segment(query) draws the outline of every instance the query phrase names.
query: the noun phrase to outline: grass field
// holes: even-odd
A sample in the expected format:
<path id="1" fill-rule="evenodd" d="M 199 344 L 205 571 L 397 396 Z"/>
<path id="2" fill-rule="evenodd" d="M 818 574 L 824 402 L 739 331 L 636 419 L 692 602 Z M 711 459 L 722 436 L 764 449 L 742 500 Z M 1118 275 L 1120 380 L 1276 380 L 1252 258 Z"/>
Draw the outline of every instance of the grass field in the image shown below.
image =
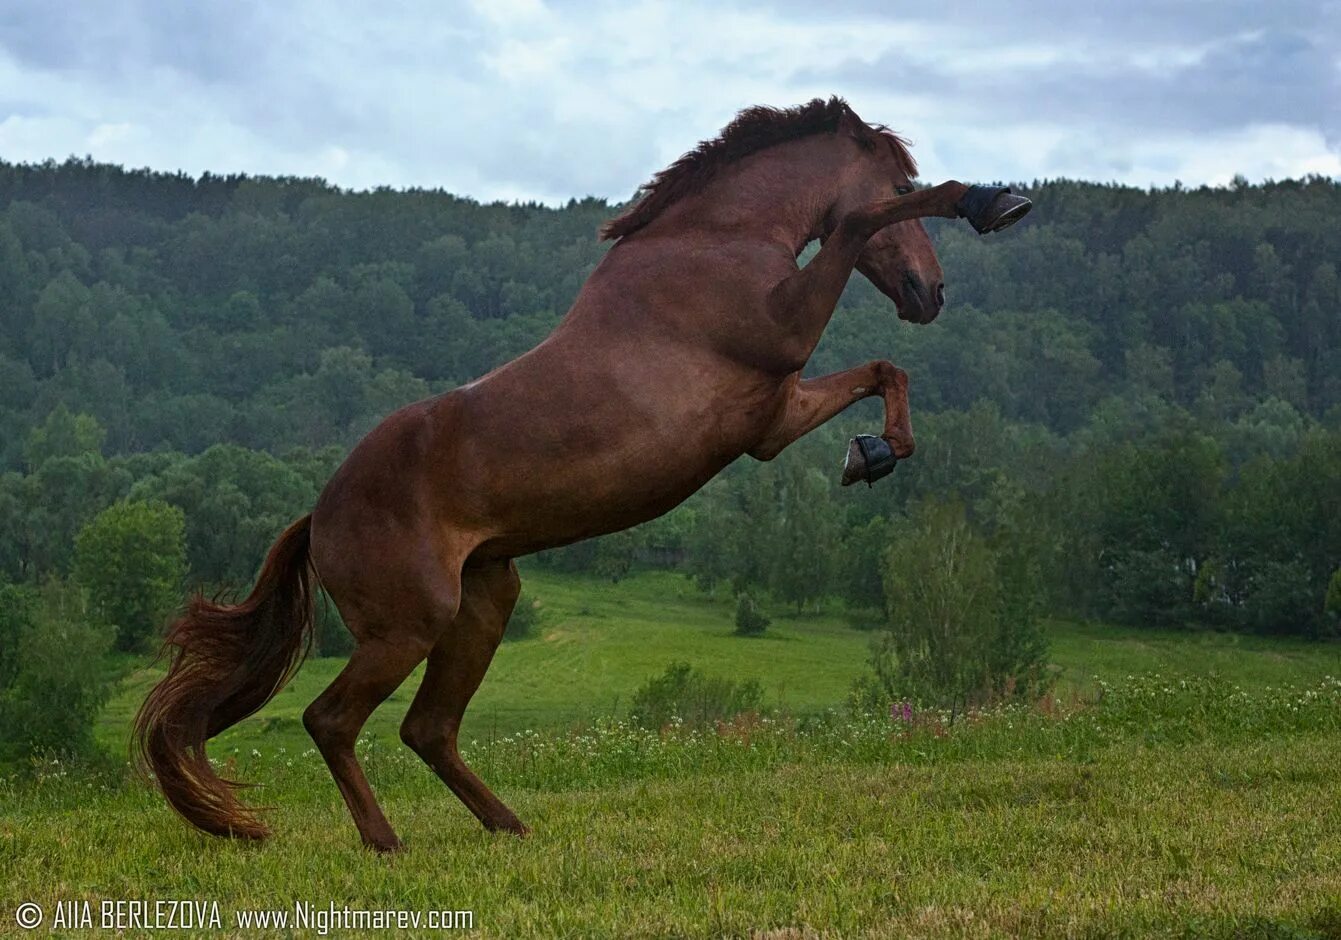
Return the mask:
<path id="1" fill-rule="evenodd" d="M 627 712 L 630 697 L 639 685 L 674 661 L 686 661 L 710 674 L 760 680 L 769 706 L 795 712 L 814 712 L 842 704 L 855 678 L 865 670 L 871 634 L 852 628 L 841 612 L 794 617 L 772 611 L 774 621 L 764 637 L 742 638 L 732 635 L 734 608 L 729 599 L 704 596 L 687 578 L 667 573 L 645 573 L 619 583 L 525 570 L 525 591 L 540 603 L 541 625 L 537 638 L 503 644 L 466 717 L 463 738 L 487 739 L 520 730 L 565 726 Z M 1111 679 L 1138 673 L 1213 674 L 1253 687 L 1315 681 L 1325 675 L 1341 675 L 1341 646 L 1210 633 L 1175 633 L 1059 623 L 1051 625 L 1052 660 L 1061 670 L 1061 692 L 1091 689 L 1095 675 Z M 313 659 L 260 715 L 220 738 L 221 748 L 304 749 L 311 743 L 301 726 L 301 711 L 339 674 L 343 659 Z M 142 668 L 124 682 L 106 711 L 98 736 L 107 749 L 123 752 L 131 716 L 159 672 Z M 422 674 L 418 670 L 374 715 L 366 728 L 369 736 L 392 742 Z"/>
<path id="2" fill-rule="evenodd" d="M 949 726 L 933 713 L 906 723 L 848 717 L 833 709 L 864 665 L 868 638 L 835 616 L 777 618 L 763 640 L 732 638 L 730 605 L 702 597 L 682 578 L 645 574 L 619 586 L 528 572 L 526 585 L 545 610 L 538 637 L 504 647 L 474 706 L 466 757 L 536 831 L 524 840 L 487 834 L 396 739 L 394 729 L 414 687 L 411 682 L 375 717 L 361 750 L 375 786 L 409 850 L 388 860 L 361 850 L 337 792 L 297 722 L 302 709 L 339 668 L 339 662 L 313 660 L 279 699 L 212 749 L 245 779 L 265 784 L 251 799 L 271 806 L 276 839 L 263 846 L 229 844 L 198 835 L 175 820 L 154 795 L 115 772 L 96 778 L 53 765 L 35 782 L 0 784 L 0 931 L 15 930 L 9 913 L 22 901 L 178 898 L 218 901 L 225 935 L 292 934 L 240 928 L 233 911 L 258 908 L 292 912 L 295 901 L 412 911 L 471 909 L 476 929 L 490 935 L 631 936 L 1341 936 L 1341 683 L 1341 646 L 1053 624 L 1051 629 L 1060 693 L 1039 707 L 1003 709 Z M 601 716 L 623 714 L 633 688 L 677 658 L 719 675 L 759 678 L 781 715 L 709 731 L 642 732 Z M 130 674 L 109 708 L 99 736 L 117 744 L 152 672 Z"/>
<path id="3" fill-rule="evenodd" d="M 686 577 L 650 572 L 620 583 L 525 571 L 525 591 L 541 605 L 541 626 L 536 638 L 503 644 L 467 716 L 464 737 L 486 738 L 519 730 L 569 725 L 627 711 L 630 696 L 645 679 L 662 672 L 671 661 L 683 660 L 718 675 L 759 678 L 771 705 L 798 711 L 819 710 L 841 702 L 866 660 L 869 638 L 838 616 L 776 617 L 765 637 L 741 638 L 732 635 L 734 608 L 727 600 L 706 598 Z M 310 742 L 301 726 L 301 712 L 341 670 L 344 660 L 317 659 L 309 661 L 291 684 L 254 721 L 221 739 L 223 745 L 307 747 Z M 157 672 L 145 669 L 124 684 L 107 711 L 100 735 L 106 746 L 125 749 L 125 728 Z M 367 734 L 392 741 L 422 675 L 418 670 L 369 721 Z"/>

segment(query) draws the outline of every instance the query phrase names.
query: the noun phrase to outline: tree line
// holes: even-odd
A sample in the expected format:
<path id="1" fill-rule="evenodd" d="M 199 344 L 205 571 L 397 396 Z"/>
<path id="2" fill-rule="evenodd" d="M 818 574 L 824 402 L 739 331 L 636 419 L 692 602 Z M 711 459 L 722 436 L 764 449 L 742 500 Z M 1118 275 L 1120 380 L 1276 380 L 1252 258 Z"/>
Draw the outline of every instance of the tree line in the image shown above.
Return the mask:
<path id="1" fill-rule="evenodd" d="M 172 450 L 193 454 L 223 442 L 277 453 L 294 446 L 348 446 L 392 406 L 475 378 L 534 344 L 553 327 L 604 250 L 593 232 L 615 208 L 592 198 L 557 207 L 479 203 L 436 190 L 345 192 L 317 180 L 170 175 L 70 159 L 62 164 L 0 165 L 0 467 L 23 470 L 25 433 L 59 404 L 98 418 L 109 454 Z M 1070 435 L 1108 398 L 1125 389 L 1148 394 L 1206 420 L 1240 420 L 1268 401 L 1317 420 L 1341 404 L 1341 236 L 1332 223 L 1341 209 L 1341 185 L 1320 177 L 1271 184 L 1155 191 L 1063 181 L 1022 186 L 1041 210 L 1003 239 L 982 239 L 961 224 L 930 222 L 947 278 L 950 305 L 932 329 L 902 328 L 884 297 L 855 277 L 812 365 L 828 372 L 888 351 L 912 374 L 920 411 L 963 410 L 984 399 L 996 402 L 1006 417 Z"/>
<path id="2" fill-rule="evenodd" d="M 617 579 L 636 566 L 668 567 L 778 613 L 841 602 L 859 622 L 896 622 L 928 553 L 963 561 L 980 574 L 992 608 L 1137 623 L 1332 636 L 1341 615 L 1341 247 L 1341 184 L 1321 177 L 1256 185 L 1154 191 L 1057 180 L 1022 187 L 1039 209 L 1005 238 L 980 239 L 961 225 L 931 223 L 931 233 L 947 275 L 950 306 L 932 327 L 906 327 L 865 279 L 854 277 L 808 371 L 816 375 L 885 355 L 909 371 L 919 452 L 876 488 L 839 489 L 835 480 L 848 435 L 879 427 L 878 404 L 865 402 L 765 465 L 743 459 L 678 510 L 641 528 L 544 554 L 538 563 Z M 593 232 L 616 209 L 599 199 L 574 200 L 564 206 L 483 204 L 436 190 L 345 192 L 320 180 L 156 173 L 75 160 L 0 168 L 0 581 L 8 585 L 0 631 L 0 689 L 19 674 L 18 659 L 43 660 L 33 623 L 97 624 L 87 642 L 146 651 L 182 585 L 245 585 L 277 532 L 306 510 L 351 443 L 393 408 L 472 379 L 530 347 L 554 327 L 603 251 Z M 972 535 L 948 556 L 932 519 Z M 345 640 L 329 619 L 321 648 L 338 653 Z"/>

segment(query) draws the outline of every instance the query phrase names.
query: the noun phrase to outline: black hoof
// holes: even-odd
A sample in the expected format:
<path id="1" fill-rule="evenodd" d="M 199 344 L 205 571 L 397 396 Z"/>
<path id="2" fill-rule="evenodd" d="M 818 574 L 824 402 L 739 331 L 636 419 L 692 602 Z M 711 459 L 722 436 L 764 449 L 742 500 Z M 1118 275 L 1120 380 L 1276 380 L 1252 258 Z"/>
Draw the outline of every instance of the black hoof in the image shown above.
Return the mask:
<path id="1" fill-rule="evenodd" d="M 869 435 L 859 435 L 851 440 L 845 460 L 841 482 L 844 487 L 859 481 L 865 481 L 870 485 L 891 473 L 898 462 L 889 445 L 884 439 Z"/>
<path id="2" fill-rule="evenodd" d="M 1027 198 L 1012 194 L 1009 187 L 976 185 L 970 188 L 956 205 L 956 210 L 960 217 L 965 217 L 979 234 L 999 231 L 1015 223 L 1031 210 L 1032 202 Z"/>

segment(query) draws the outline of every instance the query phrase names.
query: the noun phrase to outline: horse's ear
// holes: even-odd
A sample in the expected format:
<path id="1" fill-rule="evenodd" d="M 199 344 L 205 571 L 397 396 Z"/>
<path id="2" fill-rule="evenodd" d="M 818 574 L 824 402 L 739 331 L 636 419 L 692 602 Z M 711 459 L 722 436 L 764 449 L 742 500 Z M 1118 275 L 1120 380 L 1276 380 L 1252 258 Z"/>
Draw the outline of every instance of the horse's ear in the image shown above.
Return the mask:
<path id="1" fill-rule="evenodd" d="M 871 127 L 863 120 L 857 114 L 845 101 L 841 101 L 841 110 L 837 127 L 838 133 L 850 136 L 869 149 L 872 144 L 873 134 Z"/>
<path id="2" fill-rule="evenodd" d="M 837 98 L 836 101 L 839 107 L 839 128 L 846 130 L 853 130 L 865 126 L 865 123 L 844 99 Z"/>

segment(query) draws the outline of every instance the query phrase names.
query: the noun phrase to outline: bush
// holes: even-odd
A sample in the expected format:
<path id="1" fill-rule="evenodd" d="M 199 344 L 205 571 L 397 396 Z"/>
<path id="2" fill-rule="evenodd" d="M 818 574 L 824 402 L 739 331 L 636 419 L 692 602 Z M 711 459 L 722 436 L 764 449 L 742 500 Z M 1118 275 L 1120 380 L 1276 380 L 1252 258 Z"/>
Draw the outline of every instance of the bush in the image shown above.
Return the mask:
<path id="1" fill-rule="evenodd" d="M 705 727 L 717 721 L 729 720 L 742 713 L 759 711 L 764 692 L 757 680 L 738 681 L 707 676 L 687 663 L 679 662 L 670 665 L 662 675 L 648 680 L 634 693 L 630 718 L 633 723 L 644 728 L 655 729 L 663 727 L 676 718 L 693 727 Z"/>
<path id="2" fill-rule="evenodd" d="M 80 618 L 74 590 L 53 581 L 38 598 L 30 589 L 11 587 L 0 589 L 0 632 L 6 643 L 0 663 L 0 761 L 14 762 L 44 754 L 83 756 L 92 752 L 92 727 L 108 692 L 103 659 L 111 645 L 112 629 Z M 12 649 L 9 645 L 11 638 L 18 640 Z"/>
<path id="3" fill-rule="evenodd" d="M 540 621 L 539 604 L 524 591 L 518 598 L 506 625 L 503 639 L 511 641 L 523 640 L 533 635 Z"/>
<path id="4" fill-rule="evenodd" d="M 747 592 L 743 592 L 738 596 L 735 617 L 735 634 L 743 636 L 755 636 L 763 633 L 772 621 L 762 611 L 752 596 Z"/>

